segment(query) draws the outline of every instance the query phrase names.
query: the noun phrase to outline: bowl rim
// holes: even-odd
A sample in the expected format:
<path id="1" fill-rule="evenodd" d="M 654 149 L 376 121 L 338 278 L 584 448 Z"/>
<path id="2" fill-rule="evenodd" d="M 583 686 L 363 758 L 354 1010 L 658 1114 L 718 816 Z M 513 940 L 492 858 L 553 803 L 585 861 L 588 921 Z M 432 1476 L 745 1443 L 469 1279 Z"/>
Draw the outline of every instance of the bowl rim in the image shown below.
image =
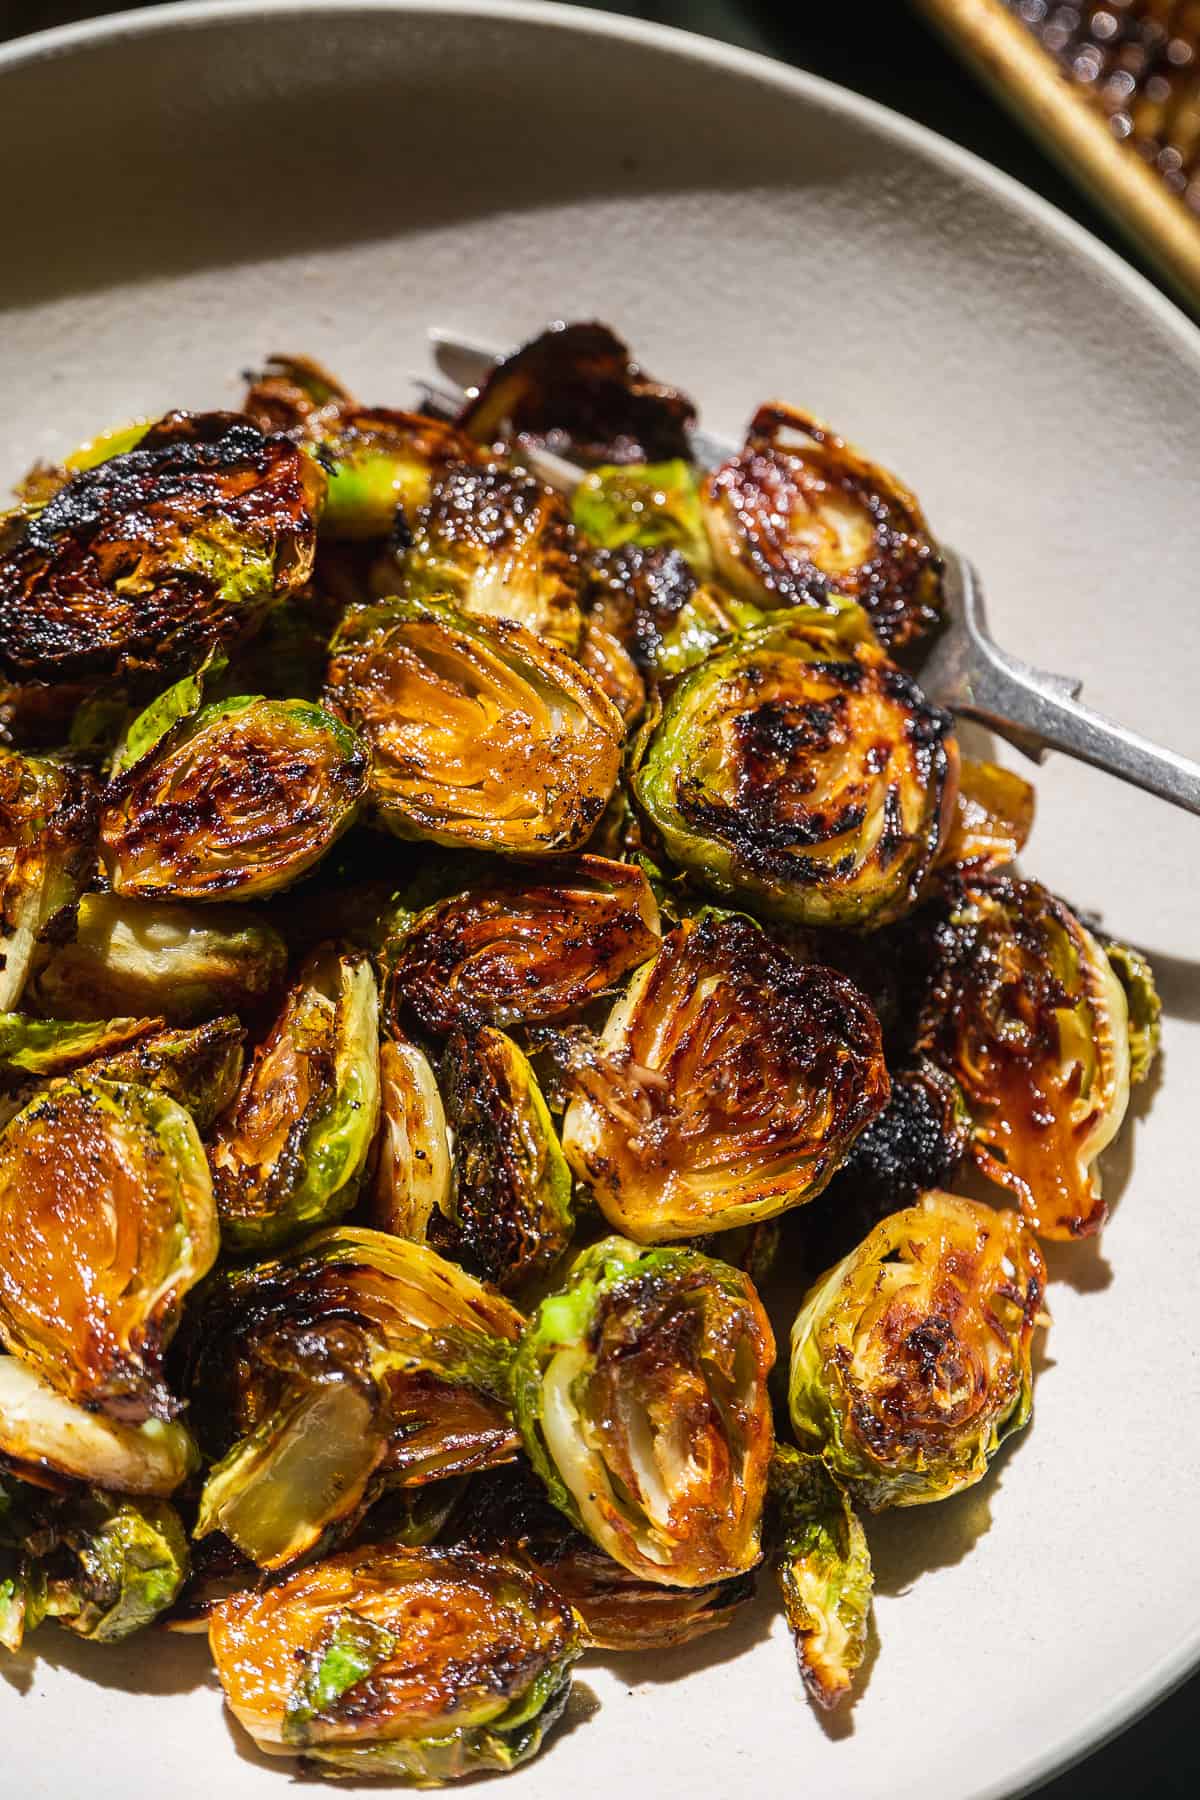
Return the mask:
<path id="1" fill-rule="evenodd" d="M 0 46 L 0 79 L 100 44 L 169 34 L 197 27 L 319 14 L 343 20 L 355 13 L 506 20 L 649 47 L 770 85 L 876 136 L 902 144 L 918 155 L 984 189 L 1094 269 L 1101 279 L 1151 315 L 1179 354 L 1200 373 L 1200 324 L 1118 253 L 1053 204 L 982 157 L 890 107 L 832 81 L 759 52 L 676 27 L 553 0 L 174 0 L 32 32 Z M 1101 1715 L 1020 1764 L 1013 1777 L 973 1787 L 962 1800 L 1018 1800 L 1096 1752 L 1184 1683 L 1200 1666 L 1200 1620 L 1190 1640 L 1181 1642 L 1122 1690 Z"/>

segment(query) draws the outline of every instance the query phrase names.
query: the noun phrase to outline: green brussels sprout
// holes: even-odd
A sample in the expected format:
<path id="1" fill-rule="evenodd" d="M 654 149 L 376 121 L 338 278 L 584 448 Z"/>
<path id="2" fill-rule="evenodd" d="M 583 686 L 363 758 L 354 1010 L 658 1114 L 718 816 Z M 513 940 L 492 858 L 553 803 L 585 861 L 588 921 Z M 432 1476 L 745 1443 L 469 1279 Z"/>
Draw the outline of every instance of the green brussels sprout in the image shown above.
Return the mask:
<path id="1" fill-rule="evenodd" d="M 888 1081 L 877 1021 L 866 1000 L 844 976 L 818 965 L 801 965 L 744 917 L 709 915 L 682 924 L 665 939 L 657 957 L 637 973 L 610 1015 L 595 1054 L 579 1056 L 563 1130 L 565 1154 L 611 1224 L 639 1242 L 662 1242 L 763 1221 L 812 1198 L 825 1186 L 855 1138 L 887 1101 Z"/>
<path id="2" fill-rule="evenodd" d="M 442 1062 L 442 1087 L 454 1143 L 452 1192 L 446 1216 L 433 1219 L 433 1241 L 506 1292 L 518 1292 L 532 1279 L 551 1271 L 569 1245 L 574 1231 L 571 1173 L 529 1061 L 510 1037 L 486 1026 L 473 1034 L 458 1030 L 450 1037 Z"/>
<path id="3" fill-rule="evenodd" d="M 507 620 L 471 618 L 442 604 L 397 601 L 350 610 L 334 640 L 329 671 L 329 701 L 360 729 L 374 752 L 370 789 L 380 820 L 398 836 L 526 855 L 561 853 L 579 847 L 597 823 L 618 778 L 623 732 L 621 717 L 595 682 L 574 661 L 542 639 Z"/>
<path id="4" fill-rule="evenodd" d="M 1000 765 L 968 758 L 961 758 L 955 812 L 934 863 L 937 868 L 954 868 L 963 873 L 983 874 L 1011 863 L 1024 847 L 1032 829 L 1035 807 L 1035 792 L 1031 784 Z"/>
<path id="5" fill-rule="evenodd" d="M 101 1643 L 119 1642 L 152 1622 L 173 1604 L 188 1577 L 189 1561 L 187 1538 L 177 1512 L 163 1500 L 119 1498 L 96 1491 L 72 1501 L 65 1515 L 56 1520 L 58 1541 L 48 1580 L 46 1613 L 77 1635 Z"/>
<path id="6" fill-rule="evenodd" d="M 0 1542 L 0 1648 L 14 1653 L 20 1650 L 26 1635 L 37 1627 L 46 1616 L 46 1583 L 44 1570 L 37 1558 L 24 1551 L 14 1550 Z"/>
<path id="7" fill-rule="evenodd" d="M 111 783 L 103 796 L 100 819 L 101 853 L 113 891 L 136 898 L 202 901 L 261 898 L 289 884 L 310 869 L 352 823 L 367 793 L 369 757 L 352 732 L 321 708 L 304 701 L 243 696 L 205 706 L 193 716 L 181 718 L 149 752 Z"/>
<path id="8" fill-rule="evenodd" d="M 126 1423 L 69 1401 L 16 1356 L 0 1356 L 0 1464 L 24 1471 L 38 1481 L 82 1483 L 124 1494 L 167 1496 L 174 1492 L 198 1464 L 198 1454 L 187 1430 L 177 1422 L 152 1418 L 140 1424 Z"/>
<path id="9" fill-rule="evenodd" d="M 1107 957 L 1123 989 L 1127 1005 L 1130 1054 L 1130 1082 L 1135 1085 L 1145 1080 L 1154 1064 L 1160 1047 L 1162 1005 L 1150 963 L 1142 953 L 1123 943 L 1108 941 L 1104 946 Z"/>
<path id="10" fill-rule="evenodd" d="M 369 959 L 358 951 L 343 956 L 328 944 L 309 957 L 268 1036 L 259 1045 L 236 1098 L 218 1124 L 209 1153 L 223 1240 L 238 1250 L 275 1248 L 313 1227 L 339 1218 L 356 1199 L 379 1118 L 379 1010 L 377 986 Z"/>
<path id="11" fill-rule="evenodd" d="M 177 1408 L 163 1381 L 163 1360 L 186 1294 L 212 1267 L 218 1248 L 216 1212 L 205 1154 L 191 1117 L 169 1096 L 136 1086 L 79 1076 L 51 1082 L 0 1132 L 0 1338 L 67 1397 L 130 1422 L 171 1416 Z"/>
<path id="12" fill-rule="evenodd" d="M 244 410 L 263 431 L 283 431 L 315 455 L 328 474 L 328 489 L 319 527 L 322 539 L 360 540 L 386 537 L 392 532 L 398 508 L 411 517 L 429 498 L 432 482 L 446 466 L 477 455 L 473 442 L 444 422 L 425 415 L 360 406 L 340 383 L 317 364 L 303 357 L 273 356 L 249 387 Z"/>
<path id="13" fill-rule="evenodd" d="M 44 943 L 55 935 L 57 915 L 68 913 L 91 874 L 95 858 L 96 802 L 89 778 L 81 771 L 0 748 L 0 1012 L 15 1010 Z"/>
<path id="14" fill-rule="evenodd" d="M 302 1756 L 315 1774 L 347 1778 L 385 1777 L 424 1787 L 489 1770 L 506 1771 L 534 1755 L 567 1702 L 570 1666 L 580 1652 L 572 1609 L 516 1562 L 453 1549 L 414 1549 L 385 1544 L 361 1547 L 307 1567 L 261 1592 L 233 1596 L 213 1611 L 209 1642 L 228 1706 L 262 1751 Z"/>
<path id="15" fill-rule="evenodd" d="M 897 650 L 924 638 L 939 624 L 943 607 L 941 558 L 915 495 L 894 476 L 807 414 L 778 405 L 762 407 L 751 422 L 744 447 L 702 485 L 701 502 L 717 574 L 728 586 L 763 607 L 823 605 L 836 594 L 856 601 L 864 608 L 881 643 Z"/>
<path id="16" fill-rule="evenodd" d="M 1018 1215 L 936 1191 L 879 1223 L 860 1246 L 816 1282 L 803 1301 L 792 1330 L 788 1405 L 799 1447 L 819 1456 L 852 1499 L 872 1510 L 937 1501 L 980 1480 L 999 1445 L 1026 1425 L 1032 1413 L 1032 1343 L 1035 1327 L 1044 1321 L 1045 1268 L 1036 1241 Z"/>
<path id="17" fill-rule="evenodd" d="M 1099 942 L 1067 906 L 1037 883 L 995 874 L 956 883 L 933 934 L 933 969 L 922 1011 L 919 1048 L 958 1081 L 972 1122 L 972 1156 L 983 1175 L 1012 1192 L 1039 1236 L 1069 1240 L 1098 1231 L 1106 1216 L 1097 1158 L 1119 1131 L 1129 1102 L 1131 1055 L 1128 1008 L 1123 985 Z"/>
<path id="18" fill-rule="evenodd" d="M 282 1567 L 354 1524 L 377 1495 L 388 1487 L 418 1486 L 511 1459 L 518 1443 L 505 1401 L 507 1368 L 523 1319 L 505 1300 L 424 1246 L 368 1230 L 340 1227 L 309 1240 L 273 1262 L 223 1276 L 210 1290 L 193 1324 L 186 1365 L 193 1410 L 210 1453 L 219 1458 L 203 1489 L 196 1536 L 219 1530 L 264 1568 Z"/>
<path id="19" fill-rule="evenodd" d="M 170 732 L 182 722 L 194 718 L 202 708 L 210 683 L 228 671 L 228 661 L 223 650 L 215 646 L 199 668 L 185 675 L 162 692 L 146 707 L 126 719 L 120 739 L 113 748 L 108 767 L 110 781 L 114 781 L 148 758 Z"/>
<path id="20" fill-rule="evenodd" d="M 158 1031 L 163 1021 L 153 1018 L 116 1018 L 109 1020 L 64 1021 L 31 1017 L 18 1012 L 0 1013 L 0 1066 L 6 1073 L 17 1071 L 29 1075 L 47 1078 L 57 1077 L 112 1053 L 119 1052 Z"/>
<path id="21" fill-rule="evenodd" d="M 138 688 L 197 664 L 211 647 L 254 630 L 274 600 L 301 585 L 310 572 L 325 478 L 321 469 L 284 437 L 266 437 L 239 415 L 172 413 L 145 431 L 135 447 L 73 474 L 46 506 L 29 511 L 0 556 L 0 674 L 16 687 L 81 683 Z"/>
<path id="22" fill-rule="evenodd" d="M 369 1198 L 372 1222 L 381 1230 L 420 1244 L 426 1242 L 434 1215 L 449 1216 L 451 1203 L 452 1166 L 445 1109 L 433 1069 L 423 1051 L 408 1041 L 389 1039 L 380 1048 L 381 1125 Z"/>
<path id="23" fill-rule="evenodd" d="M 32 984 L 32 996 L 40 1012 L 52 1018 L 74 1020 L 132 1014 L 163 1015 L 171 1025 L 188 1025 L 222 1013 L 254 1009 L 276 989 L 286 969 L 287 949 L 281 937 L 267 921 L 238 907 L 192 906 L 141 901 L 111 894 L 88 894 L 79 904 L 74 941 L 58 946 Z"/>
<path id="24" fill-rule="evenodd" d="M 569 512 L 561 496 L 526 472 L 495 464 L 454 463 L 439 477 L 416 520 L 412 542 L 402 559 L 403 591 L 412 598 L 449 599 L 463 614 L 511 620 L 573 652 L 579 647 L 582 622 L 579 601 L 585 575 L 575 556 Z"/>
<path id="25" fill-rule="evenodd" d="M 643 1248 L 614 1236 L 581 1253 L 562 1289 L 544 1298 L 526 1328 L 512 1371 L 513 1406 L 528 1456 L 556 1505 L 605 1552 L 641 1579 L 692 1589 L 745 1573 L 759 1561 L 761 1520 L 773 1439 L 767 1380 L 776 1349 L 767 1316 L 744 1274 L 687 1248 Z"/>
<path id="26" fill-rule="evenodd" d="M 695 408 L 684 395 L 650 379 L 631 358 L 628 348 L 608 327 L 593 321 L 554 325 L 498 363 L 480 389 L 469 398 L 456 421 L 460 429 L 477 442 L 488 445 L 514 437 L 523 446 L 540 446 L 583 463 L 650 463 L 689 456 L 688 432 L 695 419 Z"/>
<path id="27" fill-rule="evenodd" d="M 678 549 L 627 544 L 616 551 L 593 553 L 588 564 L 590 615 L 627 646 L 636 666 L 648 676 L 662 681 L 680 674 L 702 662 L 723 639 L 751 626 L 763 624 L 769 616 L 761 607 L 709 581 L 698 582 L 691 563 Z"/>
<path id="28" fill-rule="evenodd" d="M 866 1652 L 874 1579 L 865 1532 L 848 1499 L 820 1458 L 781 1444 L 777 1449 L 771 1472 L 771 1494 L 781 1522 L 776 1564 L 787 1620 L 793 1636 L 800 1673 L 809 1697 L 825 1711 L 845 1700 Z"/>
<path id="29" fill-rule="evenodd" d="M 462 1541 L 473 1550 L 511 1556 L 557 1592 L 578 1614 L 586 1646 L 618 1652 L 669 1649 L 730 1625 L 754 1594 L 754 1576 L 745 1575 L 699 1587 L 671 1587 L 631 1572 L 600 1549 L 551 1503 L 541 1485 L 520 1465 L 511 1465 L 472 1480 L 468 1507 L 464 1508 Z"/>
<path id="30" fill-rule="evenodd" d="M 653 954 L 658 944 L 658 909 L 644 873 L 636 867 L 587 854 L 555 866 L 551 877 L 493 879 L 443 900 L 418 915 L 399 942 L 393 959 L 389 1003 L 395 1016 L 411 1016 L 423 1030 L 441 1037 L 459 1025 L 534 1023 L 560 1019 L 611 990 L 622 977 Z"/>
<path id="31" fill-rule="evenodd" d="M 711 561 L 699 499 L 697 470 L 686 460 L 678 459 L 654 464 L 604 464 L 585 475 L 571 498 L 574 524 L 596 547 L 612 551 L 628 544 L 647 549 L 662 548 L 681 552 L 696 575 L 707 574 Z"/>
<path id="32" fill-rule="evenodd" d="M 758 910 L 794 924 L 874 928 L 897 918 L 914 906 L 952 816 L 959 759 L 949 716 L 928 704 L 914 683 L 878 651 L 861 608 L 841 602 L 835 612 L 800 606 L 740 634 L 683 677 L 666 699 L 661 719 L 641 746 L 632 789 L 673 861 L 717 894 L 748 901 Z"/>
<path id="33" fill-rule="evenodd" d="M 206 1134 L 236 1096 L 242 1071 L 245 1030 L 236 1016 L 227 1015 L 192 1028 L 164 1027 L 86 1062 L 87 1076 L 120 1082 L 129 1082 L 170 1096 L 190 1113 L 199 1133 Z"/>

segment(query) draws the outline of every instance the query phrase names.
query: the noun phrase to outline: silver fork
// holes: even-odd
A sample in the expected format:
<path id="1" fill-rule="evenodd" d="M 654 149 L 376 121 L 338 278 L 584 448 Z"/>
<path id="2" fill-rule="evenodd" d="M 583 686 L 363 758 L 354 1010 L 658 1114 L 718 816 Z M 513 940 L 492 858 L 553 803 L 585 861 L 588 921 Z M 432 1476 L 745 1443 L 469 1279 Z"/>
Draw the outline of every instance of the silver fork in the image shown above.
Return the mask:
<path id="1" fill-rule="evenodd" d="M 1057 750 L 1098 768 L 1200 816 L 1200 765 L 1091 710 L 1079 700 L 1081 680 L 1044 671 L 1009 654 L 989 636 L 981 580 L 971 563 L 952 547 L 939 545 L 945 562 L 945 624 L 919 672 L 922 688 L 932 701 L 988 728 L 1039 764 L 1048 750 Z M 499 358 L 495 352 L 436 328 L 429 334 L 440 378 L 416 378 L 426 396 L 453 412 L 486 380 Z M 569 493 L 578 482 L 582 471 L 563 458 L 530 450 L 528 460 L 542 478 Z M 716 468 L 731 454 L 729 446 L 697 430 L 690 436 L 694 460 L 703 467 Z"/>

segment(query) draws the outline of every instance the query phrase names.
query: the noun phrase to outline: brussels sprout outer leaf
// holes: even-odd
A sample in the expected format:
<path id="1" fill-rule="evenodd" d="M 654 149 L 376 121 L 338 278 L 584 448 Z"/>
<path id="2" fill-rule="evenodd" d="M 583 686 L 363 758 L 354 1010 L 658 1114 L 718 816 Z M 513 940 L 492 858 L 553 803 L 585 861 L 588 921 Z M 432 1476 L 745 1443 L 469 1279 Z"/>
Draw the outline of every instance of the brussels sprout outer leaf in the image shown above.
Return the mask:
<path id="1" fill-rule="evenodd" d="M 60 1075 L 112 1052 L 118 1052 L 155 1033 L 162 1025 L 161 1019 L 113 1019 L 105 1021 L 63 1021 L 34 1018 L 20 1013 L 0 1014 L 0 1065 L 35 1075 L 49 1077 Z"/>
<path id="2" fill-rule="evenodd" d="M 99 1642 L 116 1642 L 145 1627 L 173 1604 L 189 1573 L 188 1540 L 175 1509 L 161 1501 L 118 1499 L 96 1494 L 81 1502 L 66 1536 L 76 1564 L 69 1575 L 50 1581 L 47 1612 L 78 1635 Z"/>
<path id="3" fill-rule="evenodd" d="M 700 508 L 696 470 L 680 458 L 661 463 L 636 465 L 601 465 L 584 476 L 571 499 L 575 525 L 596 545 L 609 551 L 630 543 L 645 548 L 663 547 L 682 551 L 696 575 L 707 574 L 711 560 Z"/>
<path id="4" fill-rule="evenodd" d="M 771 1471 L 772 1494 L 781 1517 L 781 1541 L 777 1555 L 777 1571 L 788 1623 L 794 1639 L 800 1672 L 809 1696 L 825 1711 L 837 1706 L 847 1696 L 866 1651 L 873 1586 L 871 1563 L 865 1532 L 846 1495 L 829 1474 L 821 1459 L 780 1445 Z"/>
<path id="5" fill-rule="evenodd" d="M 51 937 L 91 875 L 95 859 L 96 801 L 91 778 L 82 771 L 0 748 L 0 1011 L 15 1010 L 36 963 L 47 955 L 41 946 Z"/>
<path id="6" fill-rule="evenodd" d="M 1107 957 L 1125 993 L 1128 1012 L 1130 1051 L 1130 1081 L 1138 1085 L 1148 1077 L 1160 1050 L 1162 1004 L 1149 961 L 1143 954 L 1130 946 L 1115 941 L 1104 944 Z"/>
<path id="7" fill-rule="evenodd" d="M 958 791 L 954 814 L 936 860 L 936 865 L 983 873 L 1011 862 L 1023 850 L 1032 829 L 1035 807 L 1035 793 L 1031 783 L 999 765 L 963 757 L 960 765 Z"/>

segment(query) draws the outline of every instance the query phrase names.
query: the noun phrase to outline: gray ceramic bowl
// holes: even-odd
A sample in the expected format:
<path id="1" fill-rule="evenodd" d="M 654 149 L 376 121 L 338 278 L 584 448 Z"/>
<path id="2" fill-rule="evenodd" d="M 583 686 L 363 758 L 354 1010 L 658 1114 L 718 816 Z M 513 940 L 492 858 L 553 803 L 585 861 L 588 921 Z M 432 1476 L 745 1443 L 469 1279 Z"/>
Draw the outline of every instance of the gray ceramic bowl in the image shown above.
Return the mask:
<path id="1" fill-rule="evenodd" d="M 984 569 L 997 633 L 1015 652 L 1083 676 L 1093 702 L 1199 756 L 1200 336 L 1156 293 L 1060 216 L 968 156 L 860 100 L 757 58 L 686 36 L 550 6 L 331 4 L 171 7 L 28 41 L 0 53 L 0 163 L 8 172 L 0 338 L 0 477 L 135 413 L 235 402 L 240 368 L 279 348 L 315 353 L 369 397 L 405 403 L 429 322 L 508 342 L 555 316 L 601 316 L 633 341 L 649 367 L 701 397 L 711 427 L 732 433 L 759 399 L 785 396 L 828 418 L 914 484 L 936 525 Z M 1102 1242 L 1055 1254 L 1052 1329 L 1032 1428 L 983 1485 L 954 1502 L 877 1521 L 879 1652 L 853 1714 L 823 1731 L 800 1698 L 788 1641 L 768 1602 L 749 1621 L 677 1655 L 599 1663 L 584 1674 L 603 1704 L 512 1781 L 521 1796 L 673 1794 L 961 1800 L 1011 1794 L 1083 1751 L 1157 1697 L 1200 1656 L 1200 1336 L 1196 1298 L 1200 979 L 1196 967 L 1197 822 L 1092 773 L 1052 760 L 1039 779 L 1040 815 L 1027 866 L 1156 956 L 1168 1010 L 1164 1071 L 1106 1171 L 1115 1214 Z M 108 1800 L 161 1791 L 181 1800 L 279 1795 L 281 1780 L 223 1720 L 199 1644 L 153 1638 L 105 1652 L 45 1632 L 0 1693 L 10 1790 Z"/>

